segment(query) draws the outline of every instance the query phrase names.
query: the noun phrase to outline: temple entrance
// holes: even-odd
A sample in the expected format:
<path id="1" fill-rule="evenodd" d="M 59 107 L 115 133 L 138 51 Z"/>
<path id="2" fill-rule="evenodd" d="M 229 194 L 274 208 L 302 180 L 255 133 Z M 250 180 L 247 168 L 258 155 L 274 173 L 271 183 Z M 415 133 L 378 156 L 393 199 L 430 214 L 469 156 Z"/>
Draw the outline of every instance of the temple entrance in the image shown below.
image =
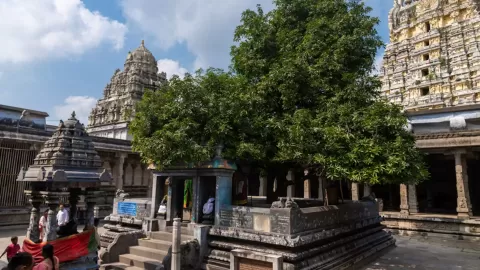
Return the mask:
<path id="1" fill-rule="evenodd" d="M 433 154 L 427 155 L 427 163 L 430 175 L 430 179 L 423 182 L 417 186 L 417 191 L 419 210 L 422 213 L 457 214 L 456 208 L 457 204 L 456 173 L 455 175 L 455 161 L 453 155 Z"/>

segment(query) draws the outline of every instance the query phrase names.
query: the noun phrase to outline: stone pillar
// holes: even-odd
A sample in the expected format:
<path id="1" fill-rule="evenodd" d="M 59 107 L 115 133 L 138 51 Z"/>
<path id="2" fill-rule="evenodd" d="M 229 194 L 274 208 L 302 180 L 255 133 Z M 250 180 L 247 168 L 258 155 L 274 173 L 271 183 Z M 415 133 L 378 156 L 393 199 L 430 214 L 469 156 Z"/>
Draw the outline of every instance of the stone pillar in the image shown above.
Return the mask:
<path id="1" fill-rule="evenodd" d="M 80 191 L 76 189 L 72 189 L 70 190 L 69 203 L 70 207 L 69 216 L 69 221 L 73 221 L 72 220 L 76 223 L 74 224 L 78 224 L 77 219 L 77 204 L 80 198 L 79 199 L 79 195 Z"/>
<path id="2" fill-rule="evenodd" d="M 220 225 L 220 209 L 225 206 L 229 206 L 232 205 L 232 176 L 228 177 L 229 176 L 217 176 L 216 182 L 215 215 L 215 225 L 218 226 Z"/>
<path id="3" fill-rule="evenodd" d="M 123 153 L 119 153 L 117 156 L 117 160 L 115 164 L 115 171 L 116 171 L 115 175 L 116 179 L 115 178 L 116 184 L 116 188 L 119 189 L 123 189 L 124 179 L 124 168 L 123 170 L 125 158 L 127 157 L 127 154 Z"/>
<path id="4" fill-rule="evenodd" d="M 47 192 L 44 196 L 45 202 L 48 206 L 49 209 L 47 219 L 47 227 L 45 228 L 45 232 L 43 241 L 47 242 L 48 241 L 52 241 L 56 239 L 57 239 L 57 234 L 56 232 L 58 224 L 56 217 L 57 211 L 59 204 L 59 198 L 56 194 Z"/>
<path id="5" fill-rule="evenodd" d="M 124 185 L 127 186 L 132 186 L 133 184 L 133 171 L 132 164 L 128 163 L 125 168 L 124 177 Z"/>
<path id="6" fill-rule="evenodd" d="M 159 208 L 161 201 L 163 198 L 164 178 L 164 177 L 154 175 L 153 178 L 152 199 L 152 205 L 150 214 L 150 218 L 155 218 Z"/>
<path id="7" fill-rule="evenodd" d="M 352 182 L 351 184 L 352 200 L 353 201 L 358 201 L 360 199 L 359 188 L 358 183 Z"/>
<path id="8" fill-rule="evenodd" d="M 167 209 L 166 218 L 167 222 L 173 222 L 174 217 L 175 219 L 174 212 L 175 203 L 172 197 L 175 193 L 175 189 L 173 181 L 173 177 L 169 177 L 166 181 L 168 181 L 168 190 Z"/>
<path id="9" fill-rule="evenodd" d="M 94 224 L 95 213 L 94 211 L 96 203 L 96 198 L 100 196 L 101 196 L 101 192 L 97 191 L 94 189 L 87 188 L 85 191 L 85 202 L 86 206 L 85 217 L 85 224 L 84 231 L 88 230 L 93 228 Z"/>
<path id="10" fill-rule="evenodd" d="M 267 177 L 264 176 L 260 176 L 259 179 L 260 185 L 259 192 L 259 196 L 267 196 Z"/>
<path id="11" fill-rule="evenodd" d="M 324 198 L 324 184 L 323 177 L 319 176 L 318 181 L 319 181 L 318 194 L 318 198 L 322 200 L 323 202 Z"/>
<path id="12" fill-rule="evenodd" d="M 289 170 L 287 175 L 286 178 L 288 184 L 287 189 L 287 197 L 291 198 L 295 197 L 295 176 L 293 171 L 291 170 Z"/>
<path id="13" fill-rule="evenodd" d="M 133 175 L 133 185 L 136 186 L 142 186 L 143 170 L 141 164 L 137 163 L 135 166 L 134 172 Z"/>
<path id="14" fill-rule="evenodd" d="M 467 154 L 463 151 L 459 151 L 454 153 L 455 161 L 456 183 L 457 191 L 457 212 L 459 218 L 469 218 L 472 214 L 469 190 L 468 183 L 467 162 L 465 154 Z"/>
<path id="15" fill-rule="evenodd" d="M 310 199 L 311 197 L 311 190 L 310 179 L 305 179 L 304 182 L 304 195 L 303 197 L 307 199 Z"/>
<path id="16" fill-rule="evenodd" d="M 400 187 L 400 213 L 403 214 L 408 215 L 409 213 L 408 194 L 408 190 L 407 185 L 403 184 L 401 184 Z"/>
<path id="17" fill-rule="evenodd" d="M 192 206 L 191 223 L 197 223 L 200 219 L 202 210 L 201 201 L 201 192 L 202 194 L 200 183 L 200 178 L 201 177 L 197 176 L 192 178 L 192 187 L 193 199 L 192 197 L 193 202 Z"/>
<path id="18" fill-rule="evenodd" d="M 369 196 L 371 193 L 371 186 L 367 184 L 364 184 L 363 197 Z"/>
<path id="19" fill-rule="evenodd" d="M 180 270 L 181 268 L 181 226 L 182 220 L 179 218 L 175 218 L 173 222 L 172 241 L 172 252 L 171 269 L 174 270 Z"/>
<path id="20" fill-rule="evenodd" d="M 39 223 L 40 215 L 40 206 L 43 200 L 42 199 L 39 195 L 38 193 L 31 191 L 26 191 L 27 196 L 29 197 L 29 201 L 32 205 L 32 208 L 30 214 L 30 221 L 29 226 L 27 232 L 26 238 L 31 240 L 31 241 L 37 243 L 40 239 Z"/>
<path id="21" fill-rule="evenodd" d="M 408 200 L 409 210 L 409 214 L 416 214 L 419 212 L 418 207 L 418 203 L 416 191 L 416 186 L 411 184 L 412 185 L 408 185 Z"/>

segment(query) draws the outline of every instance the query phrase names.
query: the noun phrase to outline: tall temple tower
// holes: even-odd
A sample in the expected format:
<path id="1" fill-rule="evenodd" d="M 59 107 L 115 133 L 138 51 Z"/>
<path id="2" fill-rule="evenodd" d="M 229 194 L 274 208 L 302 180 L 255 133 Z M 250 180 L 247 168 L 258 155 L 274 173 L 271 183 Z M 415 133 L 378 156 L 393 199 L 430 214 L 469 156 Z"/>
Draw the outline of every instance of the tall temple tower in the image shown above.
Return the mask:
<path id="1" fill-rule="evenodd" d="M 134 106 L 142 97 L 145 89 L 156 89 L 162 84 L 166 82 L 166 73 L 158 73 L 157 61 L 150 51 L 146 48 L 143 39 L 140 47 L 128 53 L 124 66 L 124 70 L 117 69 L 111 79 L 104 89 L 103 96 L 97 103 L 96 107 L 92 109 L 89 120 L 87 131 L 90 135 L 95 136 L 114 138 L 130 140 L 131 136 L 128 133 L 128 123 L 131 121 L 134 114 Z"/>
<path id="2" fill-rule="evenodd" d="M 402 105 L 407 112 L 411 112 L 474 104 L 480 101 L 480 53 L 479 49 L 480 31 L 479 0 L 394 0 L 394 6 L 389 15 L 390 43 L 387 45 L 380 74 L 383 85 L 381 91 L 390 101 Z"/>

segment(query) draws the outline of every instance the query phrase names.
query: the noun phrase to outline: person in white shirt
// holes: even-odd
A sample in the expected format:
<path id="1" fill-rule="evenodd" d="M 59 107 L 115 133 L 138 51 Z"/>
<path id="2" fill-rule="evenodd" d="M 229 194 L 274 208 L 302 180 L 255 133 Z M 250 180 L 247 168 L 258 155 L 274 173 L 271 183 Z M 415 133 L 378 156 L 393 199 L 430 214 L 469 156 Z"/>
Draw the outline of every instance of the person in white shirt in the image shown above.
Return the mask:
<path id="1" fill-rule="evenodd" d="M 43 239 L 45 234 L 46 226 L 47 228 L 48 214 L 48 210 L 45 210 L 44 213 L 40 219 L 39 224 L 40 235 L 40 239 Z"/>
<path id="2" fill-rule="evenodd" d="M 64 226 L 68 223 L 69 219 L 68 215 L 68 211 L 64 209 L 64 205 L 60 203 L 59 210 L 56 217 L 57 219 L 57 223 L 59 227 Z"/>

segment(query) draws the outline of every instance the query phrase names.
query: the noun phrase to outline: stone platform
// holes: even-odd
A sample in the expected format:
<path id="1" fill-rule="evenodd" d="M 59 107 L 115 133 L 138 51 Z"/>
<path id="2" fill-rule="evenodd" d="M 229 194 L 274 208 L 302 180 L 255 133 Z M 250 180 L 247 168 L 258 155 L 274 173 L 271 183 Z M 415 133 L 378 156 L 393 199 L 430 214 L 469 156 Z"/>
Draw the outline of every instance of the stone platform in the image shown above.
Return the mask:
<path id="1" fill-rule="evenodd" d="M 269 209 L 261 208 L 239 207 L 223 208 L 216 220 L 216 225 L 209 231 L 208 242 L 210 250 L 205 259 L 204 264 L 204 269 L 230 269 L 231 253 L 236 253 L 240 250 L 245 253 L 251 252 L 264 254 L 266 261 L 268 256 L 281 256 L 283 268 L 288 270 L 299 269 L 347 269 L 389 247 L 395 244 L 394 238 L 384 230 L 378 211 L 377 205 L 373 202 L 355 202 L 342 205 L 317 207 L 299 208 L 273 208 Z"/>
<path id="2" fill-rule="evenodd" d="M 418 236 L 438 238 L 467 240 L 476 242 L 480 240 L 480 217 L 462 220 L 452 215 L 419 214 L 413 215 L 405 215 L 398 212 L 382 212 L 381 214 L 384 219 L 383 224 L 394 234 L 405 236 Z"/>

